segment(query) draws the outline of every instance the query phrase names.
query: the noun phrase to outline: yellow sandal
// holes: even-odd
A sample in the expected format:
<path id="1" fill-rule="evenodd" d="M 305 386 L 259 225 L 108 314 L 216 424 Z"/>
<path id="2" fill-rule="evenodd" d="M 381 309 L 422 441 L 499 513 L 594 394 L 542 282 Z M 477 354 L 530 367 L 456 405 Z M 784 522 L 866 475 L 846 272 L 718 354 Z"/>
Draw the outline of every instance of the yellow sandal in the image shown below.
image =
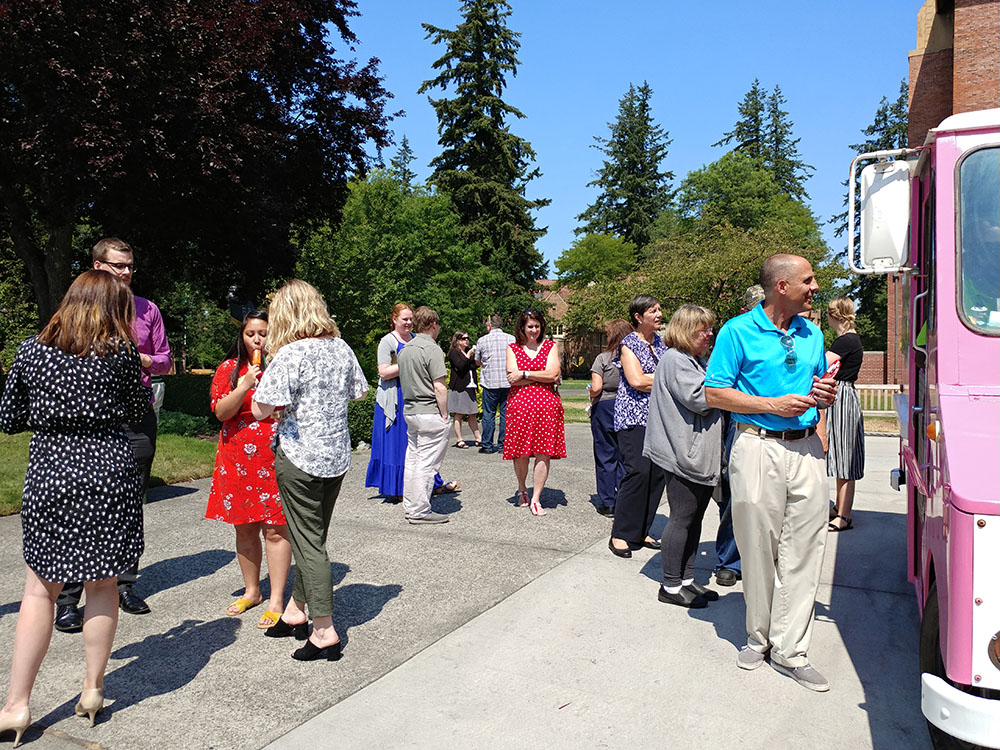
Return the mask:
<path id="1" fill-rule="evenodd" d="M 249 609 L 257 606 L 262 602 L 254 602 L 246 598 L 239 598 L 227 607 L 226 614 L 230 616 L 240 615 Z M 229 611 L 235 608 L 236 612 Z"/>
<path id="2" fill-rule="evenodd" d="M 268 610 L 266 610 L 262 615 L 257 624 L 257 629 L 267 629 L 277 624 L 281 617 L 281 613 Z"/>

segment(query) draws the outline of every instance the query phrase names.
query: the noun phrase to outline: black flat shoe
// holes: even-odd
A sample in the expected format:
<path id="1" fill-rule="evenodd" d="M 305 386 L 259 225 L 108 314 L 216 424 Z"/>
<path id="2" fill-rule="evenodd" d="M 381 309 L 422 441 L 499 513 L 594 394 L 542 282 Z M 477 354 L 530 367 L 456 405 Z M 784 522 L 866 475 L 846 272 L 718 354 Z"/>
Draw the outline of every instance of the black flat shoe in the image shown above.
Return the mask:
<path id="1" fill-rule="evenodd" d="M 296 640 L 303 641 L 308 638 L 308 626 L 306 622 L 300 623 L 292 626 L 280 618 L 277 623 L 264 631 L 264 636 L 275 638 L 281 638 L 294 636 Z"/>
<path id="2" fill-rule="evenodd" d="M 703 608 L 707 606 L 707 599 L 701 596 L 695 594 L 686 588 L 682 588 L 680 592 L 673 594 L 668 592 L 660 585 L 658 593 L 658 601 L 671 604 L 687 608 Z"/>
<path id="3" fill-rule="evenodd" d="M 657 540 L 650 541 L 644 540 L 641 544 L 642 547 L 655 550 L 661 550 L 661 542 Z"/>
<path id="4" fill-rule="evenodd" d="M 61 605 L 57 609 L 54 625 L 55 629 L 63 632 L 72 633 L 81 631 L 83 626 L 83 616 L 78 607 L 74 605 Z"/>
<path id="5" fill-rule="evenodd" d="M 130 588 L 124 588 L 119 593 L 119 602 L 121 610 L 129 614 L 138 615 L 150 613 L 150 608 L 144 600 Z"/>
<path id="6" fill-rule="evenodd" d="M 607 517 L 614 518 L 615 510 L 613 506 L 602 506 L 597 507 L 597 512 L 601 515 Z"/>
<path id="7" fill-rule="evenodd" d="M 292 653 L 292 658 L 301 661 L 310 661 L 319 659 L 324 653 L 328 661 L 338 661 L 341 657 L 341 641 L 326 647 L 319 647 L 312 642 L 307 640 L 303 646 Z"/>
<path id="8" fill-rule="evenodd" d="M 613 543 L 609 538 L 608 546 L 611 552 L 617 556 L 623 558 L 632 558 L 632 553 L 630 549 L 621 550 L 617 548 L 613 545 Z"/>
<path id="9" fill-rule="evenodd" d="M 691 584 L 684 587 L 684 588 L 698 596 L 704 597 L 707 601 L 717 601 L 719 598 L 719 593 L 708 588 L 695 581 Z"/>

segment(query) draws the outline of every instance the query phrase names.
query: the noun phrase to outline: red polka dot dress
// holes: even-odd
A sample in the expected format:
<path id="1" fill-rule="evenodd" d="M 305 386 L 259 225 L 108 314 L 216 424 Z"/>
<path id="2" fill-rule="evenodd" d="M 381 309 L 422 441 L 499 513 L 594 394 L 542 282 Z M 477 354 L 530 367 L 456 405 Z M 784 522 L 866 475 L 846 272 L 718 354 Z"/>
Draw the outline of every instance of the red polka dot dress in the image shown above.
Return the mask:
<path id="1" fill-rule="evenodd" d="M 507 404 L 506 431 L 504 441 L 503 458 L 507 460 L 525 456 L 546 455 L 555 458 L 566 458 L 563 406 L 553 384 L 532 383 L 528 385 L 511 387 Z M 514 353 L 518 370 L 540 371 L 545 369 L 549 352 L 555 344 L 550 340 L 545 340 L 534 357 L 530 357 L 521 346 L 515 343 L 509 345 Z"/>

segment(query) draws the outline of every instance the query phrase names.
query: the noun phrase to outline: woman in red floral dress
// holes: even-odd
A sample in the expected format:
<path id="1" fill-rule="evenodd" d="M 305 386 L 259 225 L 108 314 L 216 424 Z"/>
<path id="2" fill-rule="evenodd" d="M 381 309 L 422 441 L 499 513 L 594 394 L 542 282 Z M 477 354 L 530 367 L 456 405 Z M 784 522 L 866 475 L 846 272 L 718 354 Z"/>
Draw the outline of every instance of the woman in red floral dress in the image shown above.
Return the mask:
<path id="1" fill-rule="evenodd" d="M 256 625 L 263 630 L 276 624 L 284 607 L 283 597 L 291 562 L 291 549 L 274 470 L 274 455 L 271 447 L 276 423 L 273 418 L 258 422 L 251 414 L 251 401 L 262 370 L 261 359 L 267 336 L 267 312 L 253 311 L 246 316 L 234 347 L 215 373 L 211 393 L 211 407 L 216 417 L 223 422 L 206 514 L 206 518 L 224 521 L 235 526 L 237 556 L 245 584 L 245 593 L 227 608 L 227 615 L 238 615 L 262 602 L 259 580 L 262 558 L 260 536 L 264 538 L 270 584 L 270 598 L 266 610 Z"/>
<path id="2" fill-rule="evenodd" d="M 541 312 L 530 308 L 520 315 L 515 327 L 515 342 L 509 345 L 506 357 L 507 378 L 511 385 L 507 406 L 506 436 L 504 442 L 503 459 L 513 461 L 518 483 L 517 507 L 529 506 L 533 515 L 540 516 L 546 514 L 540 502 L 552 458 L 566 458 L 563 405 L 555 387 L 561 376 L 559 357 L 554 342 L 545 339 L 545 320 Z M 534 455 L 532 495 L 529 502 L 526 483 L 530 459 Z"/>

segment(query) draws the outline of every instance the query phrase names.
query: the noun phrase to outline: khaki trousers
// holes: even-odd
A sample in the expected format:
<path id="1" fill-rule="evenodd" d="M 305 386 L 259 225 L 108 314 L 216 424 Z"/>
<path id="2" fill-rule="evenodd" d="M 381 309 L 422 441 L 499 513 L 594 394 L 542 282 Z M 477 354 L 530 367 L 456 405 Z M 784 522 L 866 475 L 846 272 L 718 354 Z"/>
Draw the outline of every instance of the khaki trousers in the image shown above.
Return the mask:
<path id="1" fill-rule="evenodd" d="M 447 449 L 450 426 L 450 419 L 442 419 L 439 413 L 410 415 L 405 417 L 408 430 L 408 440 L 403 479 L 403 510 L 406 518 L 419 518 L 431 512 L 430 500 L 433 488 L 434 478 L 442 463 Z"/>
<path id="2" fill-rule="evenodd" d="M 733 527 L 742 562 L 748 645 L 762 654 L 770 647 L 772 660 L 791 669 L 809 664 L 807 654 L 811 638 L 815 600 L 824 556 L 828 517 L 828 494 L 822 446 L 818 435 L 792 441 L 761 437 L 738 426 L 730 462 Z"/>

